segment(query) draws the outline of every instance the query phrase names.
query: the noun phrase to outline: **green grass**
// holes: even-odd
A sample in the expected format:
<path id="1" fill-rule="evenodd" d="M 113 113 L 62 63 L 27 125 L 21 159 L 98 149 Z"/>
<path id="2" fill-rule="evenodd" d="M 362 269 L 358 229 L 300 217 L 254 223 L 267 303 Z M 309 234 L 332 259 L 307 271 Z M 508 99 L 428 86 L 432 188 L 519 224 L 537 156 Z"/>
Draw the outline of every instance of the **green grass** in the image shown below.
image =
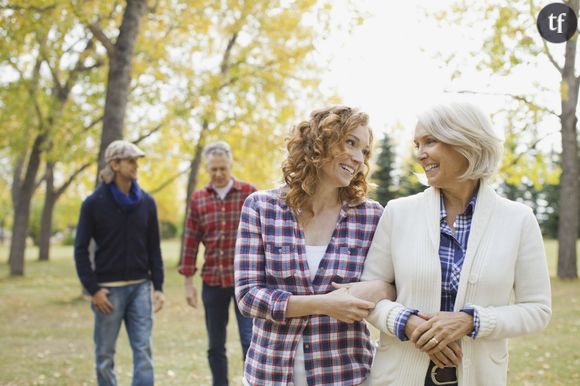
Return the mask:
<path id="1" fill-rule="evenodd" d="M 95 385 L 93 365 L 92 316 L 88 302 L 80 297 L 80 288 L 74 268 L 71 247 L 53 247 L 51 262 L 36 262 L 37 248 L 27 248 L 26 277 L 8 278 L 7 246 L 3 245 L 0 250 L 0 385 Z M 540 334 L 510 340 L 510 360 L 509 385 L 580 385 L 580 355 L 578 351 L 580 331 L 580 281 L 564 281 L 552 278 L 553 318 L 547 330 Z M 182 279 L 175 270 L 179 245 L 174 241 L 163 243 L 166 271 L 166 305 L 155 317 L 153 344 L 157 385 L 209 385 L 211 381 L 206 356 L 207 345 L 203 309 L 187 307 L 183 297 Z M 228 329 L 228 355 L 230 359 L 230 383 L 238 386 L 242 373 L 241 351 L 233 312 Z M 132 368 L 131 354 L 124 330 L 119 338 L 116 366 L 121 386 L 130 384 Z M 546 245 L 551 271 L 554 277 L 556 242 L 547 240 Z"/>

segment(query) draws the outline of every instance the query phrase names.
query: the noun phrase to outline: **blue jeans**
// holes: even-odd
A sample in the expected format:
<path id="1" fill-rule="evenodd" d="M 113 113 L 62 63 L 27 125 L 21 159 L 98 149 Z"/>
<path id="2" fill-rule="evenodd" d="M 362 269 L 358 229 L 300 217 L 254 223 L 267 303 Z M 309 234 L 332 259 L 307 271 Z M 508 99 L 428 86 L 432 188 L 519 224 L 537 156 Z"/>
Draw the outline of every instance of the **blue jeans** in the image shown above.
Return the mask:
<path id="1" fill-rule="evenodd" d="M 152 315 L 151 286 L 150 281 L 142 283 L 119 287 L 105 287 L 110 291 L 108 297 L 113 306 L 113 311 L 109 314 L 104 314 L 98 311 L 91 305 L 94 315 L 94 334 L 97 380 L 99 386 L 116 386 L 117 382 L 114 367 L 114 359 L 117 339 L 121 325 L 124 320 L 133 355 L 133 386 L 154 386 L 154 378 L 151 349 Z"/>
<path id="2" fill-rule="evenodd" d="M 202 299 L 205 310 L 206 327 L 208 332 L 208 359 L 213 378 L 213 386 L 224 386 L 228 385 L 228 367 L 225 344 L 226 340 L 226 329 L 229 317 L 229 310 L 230 302 L 234 296 L 234 287 L 228 287 L 227 288 L 210 286 L 204 283 L 202 289 Z M 242 316 L 234 299 L 234 305 L 243 354 L 244 360 L 251 341 L 253 319 Z"/>

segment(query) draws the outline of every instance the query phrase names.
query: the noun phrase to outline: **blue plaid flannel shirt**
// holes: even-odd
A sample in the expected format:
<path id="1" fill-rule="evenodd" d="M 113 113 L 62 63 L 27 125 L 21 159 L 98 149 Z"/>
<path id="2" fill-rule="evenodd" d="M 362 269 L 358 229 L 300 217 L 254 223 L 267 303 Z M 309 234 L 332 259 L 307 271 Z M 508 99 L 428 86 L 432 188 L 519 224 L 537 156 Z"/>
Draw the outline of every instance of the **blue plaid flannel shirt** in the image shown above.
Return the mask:
<path id="1" fill-rule="evenodd" d="M 463 212 L 457 216 L 454 224 L 455 232 L 449 226 L 446 220 L 447 214 L 444 202 L 443 194 L 441 194 L 440 203 L 440 242 L 439 253 L 441 265 L 442 284 L 441 297 L 441 311 L 453 311 L 454 306 L 459 286 L 460 277 L 468 242 L 473 214 L 477 199 L 477 189 Z M 398 338 L 402 341 L 408 340 L 405 331 L 405 327 L 410 315 L 417 314 L 418 310 L 410 309 L 406 308 L 398 316 L 395 323 L 395 332 Z M 480 324 L 477 312 L 474 307 L 466 307 L 461 310 L 473 316 L 474 324 L 474 330 L 468 335 L 476 339 Z"/>

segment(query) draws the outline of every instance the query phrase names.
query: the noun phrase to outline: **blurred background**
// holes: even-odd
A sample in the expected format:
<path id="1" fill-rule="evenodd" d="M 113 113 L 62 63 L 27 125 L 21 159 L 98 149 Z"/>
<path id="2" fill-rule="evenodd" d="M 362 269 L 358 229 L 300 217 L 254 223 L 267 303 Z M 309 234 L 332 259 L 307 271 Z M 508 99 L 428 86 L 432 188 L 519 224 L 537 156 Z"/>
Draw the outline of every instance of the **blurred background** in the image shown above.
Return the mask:
<path id="1" fill-rule="evenodd" d="M 176 275 L 187 196 L 207 182 L 200 151 L 207 142 L 224 139 L 232 145 L 235 161 L 233 175 L 264 190 L 280 184 L 285 135 L 291 126 L 308 117 L 310 111 L 331 104 L 348 104 L 369 113 L 375 137 L 371 177 L 375 185 L 370 195 L 382 203 L 423 190 L 413 156 L 412 136 L 416 113 L 443 99 L 464 99 L 480 106 L 489 114 L 498 134 L 505 139 L 504 159 L 493 186 L 504 196 L 532 206 L 543 231 L 553 281 L 554 321 L 543 335 L 512 341 L 510 385 L 577 385 L 580 381 L 580 356 L 573 349 L 580 326 L 579 289 L 577 270 L 580 206 L 577 113 L 579 80 L 576 59 L 576 35 L 566 43 L 554 44 L 543 41 L 536 28 L 537 13 L 550 2 L 530 0 L 435 1 L 327 0 L 106 0 L 0 0 L 0 343 L 3 359 L 0 364 L 0 385 L 94 384 L 91 327 L 92 319 L 74 271 L 71 247 L 81 202 L 95 188 L 98 165 L 103 163 L 103 150 L 111 141 L 122 138 L 135 143 L 148 154 L 140 163 L 139 184 L 157 200 L 167 275 L 167 307 L 157 316 L 154 340 L 159 384 L 207 384 L 206 342 L 202 311 L 186 308 L 180 276 Z M 130 352 L 121 339 L 119 359 L 122 383 L 130 380 Z M 231 380 L 241 376 L 241 358 L 236 339 L 230 338 L 231 358 Z M 577 12 L 579 0 L 566 2 Z"/>

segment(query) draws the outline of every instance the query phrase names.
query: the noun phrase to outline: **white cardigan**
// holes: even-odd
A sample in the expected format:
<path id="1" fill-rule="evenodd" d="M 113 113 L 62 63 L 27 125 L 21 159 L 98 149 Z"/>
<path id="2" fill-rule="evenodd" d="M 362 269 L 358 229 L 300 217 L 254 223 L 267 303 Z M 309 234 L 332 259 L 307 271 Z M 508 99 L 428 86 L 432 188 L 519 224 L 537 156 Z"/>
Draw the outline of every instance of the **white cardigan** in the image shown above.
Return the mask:
<path id="1" fill-rule="evenodd" d="M 549 322 L 551 315 L 550 283 L 542 237 L 538 224 L 531 209 L 524 205 L 500 197 L 488 186 L 482 183 L 478 195 L 454 310 L 458 311 L 468 305 L 474 306 L 479 314 L 480 326 L 477 338 L 464 337 L 461 341 L 463 360 L 458 369 L 459 386 L 498 386 L 507 384 L 508 349 L 507 338 L 541 331 Z M 438 254 L 440 239 L 440 190 L 429 188 L 422 193 L 409 197 L 393 200 L 388 203 L 379 223 L 366 260 L 362 280 L 381 279 L 396 284 L 397 301 L 381 300 L 367 320 L 381 331 L 380 338 L 370 375 L 371 385 L 423 386 L 429 361 L 428 355 L 421 352 L 409 341 L 401 342 L 394 334 L 395 319 L 404 306 L 431 313 L 440 311 L 441 283 L 440 259 Z"/>

